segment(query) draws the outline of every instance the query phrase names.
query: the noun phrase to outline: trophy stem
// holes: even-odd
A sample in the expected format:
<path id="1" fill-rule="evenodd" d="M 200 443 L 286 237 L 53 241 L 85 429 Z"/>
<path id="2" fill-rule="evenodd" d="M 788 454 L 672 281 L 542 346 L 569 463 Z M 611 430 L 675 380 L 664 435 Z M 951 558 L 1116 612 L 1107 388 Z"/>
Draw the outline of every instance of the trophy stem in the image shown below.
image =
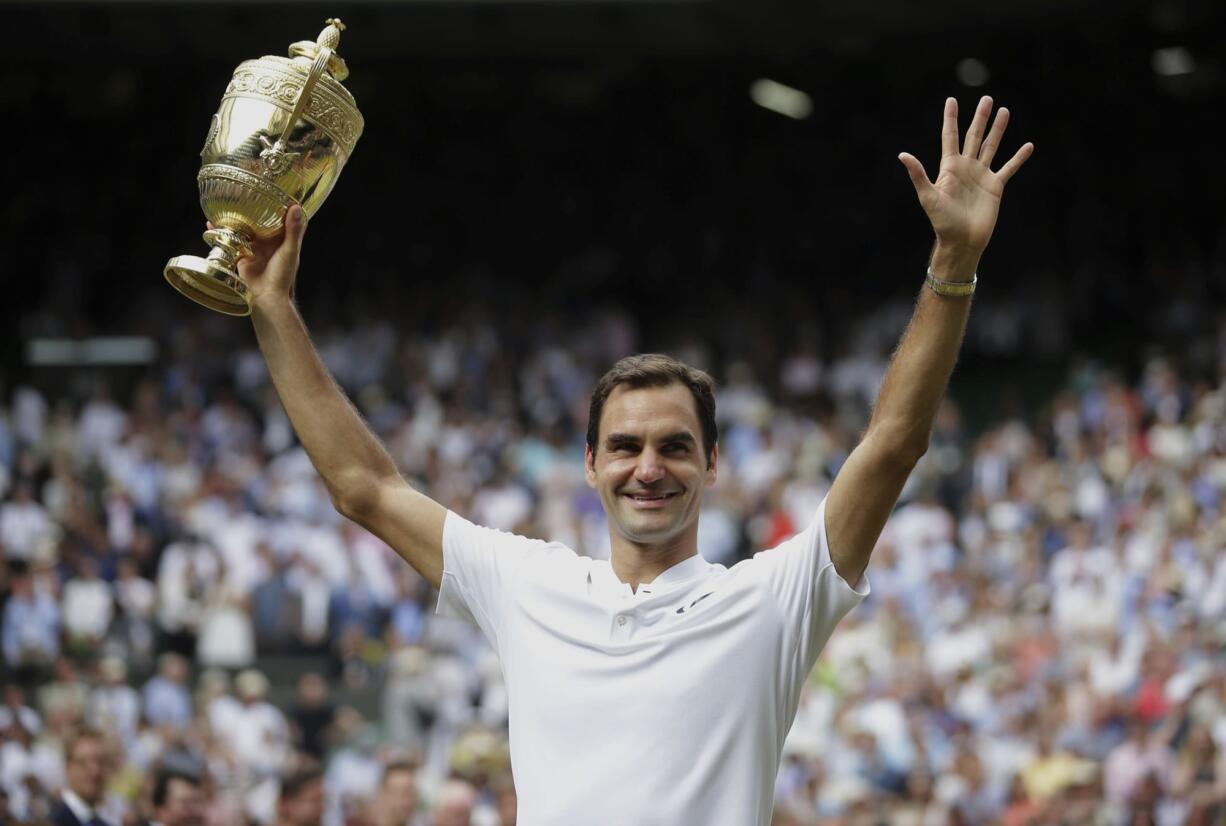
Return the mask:
<path id="1" fill-rule="evenodd" d="M 236 264 L 240 257 L 250 254 L 250 238 L 246 233 L 225 228 L 215 228 L 204 233 L 204 240 L 212 246 L 207 258 L 188 255 L 171 258 L 164 270 L 165 277 L 174 288 L 189 298 L 204 306 L 227 315 L 245 316 L 250 314 L 249 290 L 237 273 Z"/>
<path id="2" fill-rule="evenodd" d="M 250 237 L 246 233 L 226 228 L 215 228 L 205 232 L 203 238 L 211 247 L 207 260 L 232 272 L 236 272 L 238 258 L 251 255 Z"/>

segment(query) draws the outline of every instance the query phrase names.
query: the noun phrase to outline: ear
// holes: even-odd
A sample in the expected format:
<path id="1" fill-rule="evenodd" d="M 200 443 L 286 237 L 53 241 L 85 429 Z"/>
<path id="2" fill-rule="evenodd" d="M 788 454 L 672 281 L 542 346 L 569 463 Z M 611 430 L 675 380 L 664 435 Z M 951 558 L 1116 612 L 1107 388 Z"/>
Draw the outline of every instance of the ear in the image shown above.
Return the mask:
<path id="1" fill-rule="evenodd" d="M 709 486 L 715 483 L 717 476 L 717 463 L 719 451 L 718 444 L 713 446 L 709 459 L 709 462 L 706 474 L 706 485 Z"/>
<path id="2" fill-rule="evenodd" d="M 585 478 L 589 487 L 595 489 L 597 479 L 594 465 L 595 459 L 595 455 L 591 446 L 587 445 L 585 448 Z"/>

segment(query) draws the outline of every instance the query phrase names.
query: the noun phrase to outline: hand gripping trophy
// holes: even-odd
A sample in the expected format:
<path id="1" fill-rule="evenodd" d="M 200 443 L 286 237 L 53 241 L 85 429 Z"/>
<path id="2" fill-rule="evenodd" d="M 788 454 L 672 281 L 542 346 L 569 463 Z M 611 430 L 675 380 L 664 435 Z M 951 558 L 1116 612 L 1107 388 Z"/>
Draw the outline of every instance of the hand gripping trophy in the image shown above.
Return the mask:
<path id="1" fill-rule="evenodd" d="M 201 153 L 202 165 L 198 175 L 201 207 L 212 226 L 203 236 L 211 249 L 206 259 L 186 254 L 169 259 L 163 273 L 171 285 L 189 298 L 218 312 L 241 317 L 250 313 L 248 289 L 237 274 L 237 259 L 250 253 L 250 241 L 275 236 L 282 228 L 287 207 L 298 202 L 309 219 L 326 199 L 363 130 L 363 119 L 352 96 L 340 83 L 349 75 L 345 62 L 335 52 L 344 26 L 339 19 L 329 19 L 315 42 L 301 41 L 290 46 L 289 58 L 269 56 L 243 62 L 236 69 L 211 125 Z"/>

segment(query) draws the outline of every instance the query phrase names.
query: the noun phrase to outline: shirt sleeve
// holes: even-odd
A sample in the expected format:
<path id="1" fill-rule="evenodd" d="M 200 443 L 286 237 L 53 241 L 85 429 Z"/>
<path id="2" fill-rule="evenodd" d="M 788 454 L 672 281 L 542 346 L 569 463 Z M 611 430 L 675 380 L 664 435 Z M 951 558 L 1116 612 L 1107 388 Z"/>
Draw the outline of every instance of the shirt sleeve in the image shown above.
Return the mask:
<path id="1" fill-rule="evenodd" d="M 834 568 L 830 553 L 825 522 L 826 499 L 823 498 L 812 521 L 805 530 L 770 550 L 759 552 L 753 559 L 764 566 L 766 582 L 784 618 L 786 638 L 790 641 L 790 658 L 783 664 L 785 685 L 798 692 L 838 622 L 871 592 L 866 574 L 854 589 Z"/>
<path id="2" fill-rule="evenodd" d="M 543 557 L 553 546 L 549 543 L 477 525 L 450 511 L 446 515 L 443 537 L 443 571 L 436 614 L 466 619 L 476 623 L 497 651 L 498 635 L 517 580 L 532 562 Z"/>

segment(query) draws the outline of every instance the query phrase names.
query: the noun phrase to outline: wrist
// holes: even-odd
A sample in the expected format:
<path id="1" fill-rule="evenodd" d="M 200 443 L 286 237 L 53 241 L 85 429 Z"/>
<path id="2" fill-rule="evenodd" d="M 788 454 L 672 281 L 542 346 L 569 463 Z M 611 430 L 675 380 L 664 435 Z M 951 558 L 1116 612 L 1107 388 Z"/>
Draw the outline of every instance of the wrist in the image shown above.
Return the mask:
<path id="1" fill-rule="evenodd" d="M 942 281 L 955 282 L 969 282 L 974 279 L 982 253 L 982 249 L 952 244 L 944 243 L 938 239 L 934 247 L 930 260 L 930 267 L 934 276 Z"/>
<path id="2" fill-rule="evenodd" d="M 251 296 L 250 303 L 251 313 L 253 317 L 258 315 L 265 316 L 282 312 L 293 309 L 294 305 L 292 296 L 287 293 L 270 292 Z"/>

